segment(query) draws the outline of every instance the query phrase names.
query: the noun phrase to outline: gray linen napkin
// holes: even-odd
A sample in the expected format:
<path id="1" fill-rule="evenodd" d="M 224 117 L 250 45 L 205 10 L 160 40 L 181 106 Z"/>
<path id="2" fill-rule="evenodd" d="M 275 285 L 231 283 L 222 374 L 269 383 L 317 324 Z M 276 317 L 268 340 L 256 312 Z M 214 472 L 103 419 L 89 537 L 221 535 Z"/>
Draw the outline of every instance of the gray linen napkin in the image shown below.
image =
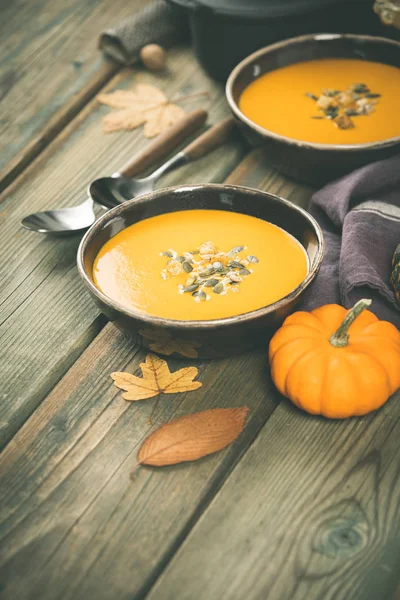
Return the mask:
<path id="1" fill-rule="evenodd" d="M 171 5 L 164 0 L 155 0 L 114 27 L 106 30 L 100 35 L 99 46 L 103 53 L 126 66 L 137 62 L 141 48 L 150 43 L 157 43 L 165 48 L 188 39 L 189 35 L 188 18 L 186 12 L 178 7 Z"/>
<path id="2" fill-rule="evenodd" d="M 309 310 L 328 303 L 337 303 L 349 308 L 360 298 L 371 298 L 373 302 L 370 309 L 380 318 L 391 322 L 400 328 L 400 308 L 390 284 L 391 263 L 393 254 L 400 241 L 400 153 L 394 157 L 365 166 L 339 180 L 332 182 L 313 195 L 308 211 L 316 218 L 323 230 L 326 246 L 325 255 L 318 275 L 306 293 L 300 309 Z"/>

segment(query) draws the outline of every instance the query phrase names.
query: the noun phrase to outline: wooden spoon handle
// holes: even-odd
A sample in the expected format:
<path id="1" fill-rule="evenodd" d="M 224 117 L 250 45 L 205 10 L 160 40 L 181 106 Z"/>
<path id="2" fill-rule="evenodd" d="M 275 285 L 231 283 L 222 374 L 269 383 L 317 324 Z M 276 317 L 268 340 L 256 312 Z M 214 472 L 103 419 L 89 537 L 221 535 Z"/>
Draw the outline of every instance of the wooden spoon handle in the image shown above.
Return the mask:
<path id="1" fill-rule="evenodd" d="M 233 117 L 228 117 L 223 120 L 212 127 L 189 144 L 183 151 L 189 161 L 195 160 L 200 158 L 217 147 L 225 142 L 230 136 L 235 124 Z"/>
<path id="2" fill-rule="evenodd" d="M 207 118 L 207 111 L 201 109 L 197 109 L 184 117 L 174 125 L 167 129 L 164 133 L 159 135 L 156 139 L 124 165 L 118 172 L 125 177 L 133 177 L 142 172 L 170 153 L 172 150 L 204 124 Z"/>

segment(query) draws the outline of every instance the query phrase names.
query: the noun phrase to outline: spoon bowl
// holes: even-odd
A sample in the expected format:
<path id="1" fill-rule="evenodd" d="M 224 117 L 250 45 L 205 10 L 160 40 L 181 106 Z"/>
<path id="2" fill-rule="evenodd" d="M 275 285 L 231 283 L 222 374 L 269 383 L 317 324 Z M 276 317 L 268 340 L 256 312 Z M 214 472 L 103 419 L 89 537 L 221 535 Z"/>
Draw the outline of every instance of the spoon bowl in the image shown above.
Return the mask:
<path id="1" fill-rule="evenodd" d="M 93 207 L 94 205 L 92 198 L 88 198 L 86 201 L 77 206 L 34 213 L 25 217 L 21 221 L 21 225 L 26 229 L 40 233 L 59 235 L 67 235 L 76 232 L 81 232 L 87 229 L 95 222 L 96 218 Z"/>

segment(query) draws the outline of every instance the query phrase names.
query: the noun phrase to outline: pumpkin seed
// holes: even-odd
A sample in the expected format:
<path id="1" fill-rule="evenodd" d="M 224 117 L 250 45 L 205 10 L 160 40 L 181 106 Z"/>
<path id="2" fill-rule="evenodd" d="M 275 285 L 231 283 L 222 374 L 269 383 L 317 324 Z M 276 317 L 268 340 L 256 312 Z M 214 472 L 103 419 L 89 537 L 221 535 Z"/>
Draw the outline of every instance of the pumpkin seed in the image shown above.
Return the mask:
<path id="1" fill-rule="evenodd" d="M 201 291 L 196 291 L 192 293 L 192 297 L 193 296 L 197 298 L 201 301 L 203 301 L 207 299 L 207 296 L 203 290 L 199 290 Z"/>
<path id="2" fill-rule="evenodd" d="M 315 101 L 319 100 L 318 99 L 318 97 L 314 94 L 307 92 L 305 94 L 306 98 L 307 97 L 314 100 Z"/>
<path id="3" fill-rule="evenodd" d="M 228 252 L 228 256 L 231 258 L 237 254 L 244 250 L 244 246 L 237 246 L 233 248 Z"/>
<path id="4" fill-rule="evenodd" d="M 181 263 L 183 263 L 185 261 L 185 257 L 183 256 L 177 256 L 175 260 Z"/>
<path id="5" fill-rule="evenodd" d="M 214 274 L 215 273 L 215 269 L 212 267 L 210 267 L 206 269 L 206 270 L 199 273 L 199 276 L 203 278 L 205 277 L 209 277 L 209 276 Z"/>
<path id="6" fill-rule="evenodd" d="M 201 253 L 200 252 L 197 248 L 196 250 L 192 250 L 191 249 L 190 254 L 196 255 Z"/>
<path id="7" fill-rule="evenodd" d="M 212 265 L 215 270 L 219 270 L 223 268 L 223 266 L 221 262 L 217 261 L 212 264 L 214 265 Z"/>
<path id="8" fill-rule="evenodd" d="M 346 115 L 349 116 L 357 116 L 360 114 L 354 109 L 347 109 L 345 112 Z"/>
<path id="9" fill-rule="evenodd" d="M 353 92 L 357 93 L 355 94 L 360 94 L 369 92 L 369 89 L 367 85 L 363 83 L 357 83 L 359 84 L 354 84 L 352 87 Z"/>
<path id="10" fill-rule="evenodd" d="M 366 99 L 367 98 L 377 98 L 381 97 L 381 94 L 377 93 L 369 93 L 371 92 L 365 94 Z"/>
<path id="11" fill-rule="evenodd" d="M 321 116 L 320 116 L 311 116 L 312 119 L 315 119 L 320 120 L 325 118 Z"/>
<path id="12" fill-rule="evenodd" d="M 241 263 L 241 262 L 234 260 L 232 260 L 228 262 L 228 266 L 232 268 L 243 268 L 246 266 Z"/>
<path id="13" fill-rule="evenodd" d="M 250 272 L 248 269 L 244 268 L 239 270 L 239 274 L 243 276 L 246 276 L 251 274 L 251 270 Z"/>
<path id="14" fill-rule="evenodd" d="M 199 288 L 199 284 L 193 284 L 184 288 L 183 291 L 185 293 L 189 292 L 193 292 L 197 290 Z"/>
<path id="15" fill-rule="evenodd" d="M 337 115 L 338 117 L 338 107 L 329 106 L 325 111 L 324 111 L 327 118 L 330 119 L 334 119 Z"/>
<path id="16" fill-rule="evenodd" d="M 231 281 L 238 282 L 242 281 L 241 277 L 235 272 L 231 272 L 227 274 L 229 275 L 228 276 Z"/>
<path id="17" fill-rule="evenodd" d="M 250 255 L 249 256 L 248 254 L 247 259 L 250 263 L 258 263 L 259 261 L 259 260 L 256 256 Z"/>
<path id="18" fill-rule="evenodd" d="M 217 294 L 221 294 L 224 290 L 224 286 L 222 282 L 219 282 L 218 284 L 214 286 L 213 291 L 213 292 Z"/>
<path id="19" fill-rule="evenodd" d="M 192 265 L 187 261 L 184 261 L 182 264 L 182 268 L 183 268 L 185 272 L 190 273 L 193 269 Z"/>
<path id="20" fill-rule="evenodd" d="M 214 278 L 208 280 L 203 283 L 204 287 L 213 287 L 219 283 L 219 280 Z"/>
<path id="21" fill-rule="evenodd" d="M 161 252 L 160 255 L 163 256 L 171 258 L 173 258 L 173 254 L 170 252 L 168 251 L 164 251 L 166 252 Z"/>
<path id="22" fill-rule="evenodd" d="M 189 276 L 186 281 L 186 285 L 192 285 L 192 284 L 197 282 L 197 276 L 193 271 Z"/>
<path id="23" fill-rule="evenodd" d="M 330 97 L 333 97 L 341 93 L 341 91 L 340 90 L 330 89 L 326 89 L 328 90 L 324 90 L 324 94 L 325 94 Z"/>

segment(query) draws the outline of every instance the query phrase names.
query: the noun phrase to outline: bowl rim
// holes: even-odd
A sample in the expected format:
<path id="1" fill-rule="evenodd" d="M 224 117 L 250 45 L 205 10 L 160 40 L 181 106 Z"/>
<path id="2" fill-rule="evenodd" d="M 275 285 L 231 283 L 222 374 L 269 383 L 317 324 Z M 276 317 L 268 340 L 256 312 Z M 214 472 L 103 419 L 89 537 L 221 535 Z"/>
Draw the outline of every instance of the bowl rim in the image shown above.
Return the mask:
<path id="1" fill-rule="evenodd" d="M 250 128 L 258 132 L 264 137 L 269 137 L 293 146 L 318 150 L 326 150 L 336 152 L 341 152 L 345 151 L 352 152 L 363 150 L 374 149 L 389 147 L 400 142 L 400 135 L 373 142 L 362 143 L 358 144 L 330 144 L 310 142 L 299 140 L 275 133 L 258 125 L 242 113 L 233 97 L 233 86 L 237 78 L 245 68 L 253 62 L 266 54 L 294 44 L 300 44 L 311 41 L 322 42 L 338 39 L 345 39 L 357 41 L 364 41 L 374 43 L 385 43 L 396 47 L 400 50 L 400 42 L 380 36 L 374 36 L 354 34 L 326 33 L 317 33 L 293 37 L 264 47 L 250 54 L 240 62 L 236 66 L 231 72 L 227 80 L 225 88 L 225 92 L 229 106 L 236 117 Z"/>
<path id="2" fill-rule="evenodd" d="M 275 311 L 298 297 L 301 292 L 307 288 L 318 272 L 324 255 L 325 245 L 322 229 L 316 220 L 306 210 L 290 201 L 271 193 L 243 186 L 224 184 L 192 184 L 167 187 L 125 202 L 109 210 L 94 223 L 85 234 L 80 243 L 77 253 L 77 266 L 79 274 L 91 293 L 95 296 L 104 304 L 128 317 L 156 326 L 175 329 L 194 330 L 206 330 L 226 327 L 243 323 L 250 323 Z M 284 204 L 302 215 L 309 223 L 313 229 L 317 239 L 318 246 L 313 265 L 309 269 L 307 275 L 295 289 L 285 296 L 272 304 L 255 310 L 224 318 L 203 320 L 185 320 L 171 319 L 155 316 L 128 308 L 110 298 L 99 289 L 93 282 L 84 265 L 84 257 L 86 250 L 92 239 L 106 224 L 130 209 L 130 207 L 150 202 L 159 196 L 185 190 L 196 191 L 205 188 L 225 192 L 230 190 L 251 195 L 264 195 Z"/>

